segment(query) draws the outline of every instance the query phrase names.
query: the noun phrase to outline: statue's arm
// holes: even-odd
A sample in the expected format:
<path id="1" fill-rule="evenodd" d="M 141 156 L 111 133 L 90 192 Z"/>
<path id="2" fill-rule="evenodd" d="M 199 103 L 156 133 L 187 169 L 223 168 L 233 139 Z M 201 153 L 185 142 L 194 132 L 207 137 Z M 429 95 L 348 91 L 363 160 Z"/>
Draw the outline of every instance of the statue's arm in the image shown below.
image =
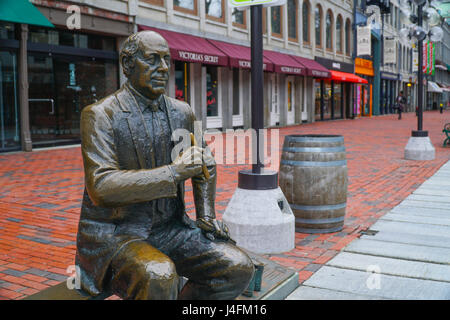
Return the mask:
<path id="1" fill-rule="evenodd" d="M 81 128 L 82 152 L 85 174 L 85 182 L 87 191 L 94 204 L 105 207 L 118 207 L 136 203 L 143 202 L 165 197 L 176 197 L 177 193 L 177 189 L 175 181 L 170 169 L 166 166 L 151 169 L 129 170 L 121 170 L 119 167 L 111 120 L 102 109 L 88 107 L 82 112 L 81 119 Z"/>
<path id="2" fill-rule="evenodd" d="M 193 193 L 196 210 L 196 215 L 197 219 L 204 218 L 216 219 L 215 208 L 216 184 L 217 180 L 216 167 L 216 163 L 212 161 L 206 164 L 206 166 L 210 176 L 207 180 L 203 174 L 196 176 L 192 178 Z M 202 138 L 201 146 L 211 155 L 210 151 L 207 147 L 206 141 Z M 195 120 L 195 115 L 191 112 L 190 116 L 192 123 L 192 127 Z"/>

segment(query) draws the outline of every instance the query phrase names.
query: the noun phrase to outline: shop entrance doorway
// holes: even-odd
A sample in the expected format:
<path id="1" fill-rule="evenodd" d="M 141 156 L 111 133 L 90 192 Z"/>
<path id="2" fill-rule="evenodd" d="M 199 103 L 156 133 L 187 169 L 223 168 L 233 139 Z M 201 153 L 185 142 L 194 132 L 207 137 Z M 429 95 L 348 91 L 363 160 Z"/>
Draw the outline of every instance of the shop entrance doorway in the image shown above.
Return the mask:
<path id="1" fill-rule="evenodd" d="M 287 90 L 287 123 L 288 125 L 296 123 L 295 122 L 295 107 L 296 109 L 295 102 L 295 95 L 296 89 L 294 79 L 294 77 L 290 76 L 291 77 L 287 77 L 287 86 L 286 84 Z"/>
<path id="2" fill-rule="evenodd" d="M 39 147 L 77 143 L 80 141 L 80 119 L 81 111 L 84 107 L 96 102 L 116 90 L 118 78 L 116 65 L 112 63 L 93 58 L 63 56 L 35 53 L 31 53 L 28 58 L 29 87 L 30 130 L 33 147 Z"/>

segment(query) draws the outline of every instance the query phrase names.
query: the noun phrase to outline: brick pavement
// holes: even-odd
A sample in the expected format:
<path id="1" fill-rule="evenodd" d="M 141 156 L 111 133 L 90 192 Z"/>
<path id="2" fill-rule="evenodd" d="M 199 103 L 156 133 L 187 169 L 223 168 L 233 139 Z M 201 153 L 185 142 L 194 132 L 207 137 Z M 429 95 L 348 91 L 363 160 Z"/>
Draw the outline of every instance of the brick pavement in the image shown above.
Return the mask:
<path id="1" fill-rule="evenodd" d="M 82 162 L 79 147 L 52 150 L 0 155 L 0 299 L 19 299 L 65 280 L 69 274 L 65 271 L 74 261 L 76 235 L 83 188 L 83 177 Z M 296 233 L 296 248 L 288 253 L 271 255 L 270 259 L 298 271 L 300 283 L 306 280 L 350 242 L 360 235 L 360 231 L 368 229 L 377 219 L 401 202 L 450 158 L 450 148 L 442 148 L 444 137 L 442 130 L 444 124 L 450 122 L 450 110 L 443 113 L 429 112 L 424 113 L 424 128 L 430 132 L 430 137 L 436 150 L 436 159 L 432 161 L 408 161 L 403 159 L 403 153 L 411 131 L 417 127 L 415 113 L 406 113 L 400 122 L 395 114 L 362 119 L 325 122 L 282 128 L 280 132 L 280 149 L 285 135 L 314 133 L 339 134 L 344 136 L 347 153 L 349 176 L 348 201 L 345 225 L 341 232 L 317 235 Z M 218 165 L 217 210 L 220 218 L 237 185 L 237 172 L 249 165 Z M 193 210 L 192 190 L 188 185 L 186 199 L 188 211 L 192 216 Z"/>

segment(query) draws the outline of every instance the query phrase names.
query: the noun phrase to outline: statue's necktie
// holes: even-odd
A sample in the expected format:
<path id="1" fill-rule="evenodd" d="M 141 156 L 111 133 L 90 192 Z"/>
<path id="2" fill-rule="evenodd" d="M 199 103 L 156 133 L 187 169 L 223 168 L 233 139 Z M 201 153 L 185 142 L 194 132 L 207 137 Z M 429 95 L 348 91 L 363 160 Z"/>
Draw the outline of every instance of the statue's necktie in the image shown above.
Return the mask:
<path id="1" fill-rule="evenodd" d="M 161 121 L 160 117 L 164 116 L 164 113 L 158 106 L 152 105 L 148 107 L 150 113 L 152 133 L 152 140 L 153 144 L 156 163 L 156 168 L 168 164 L 166 156 L 167 154 L 167 139 L 166 135 L 167 133 Z"/>

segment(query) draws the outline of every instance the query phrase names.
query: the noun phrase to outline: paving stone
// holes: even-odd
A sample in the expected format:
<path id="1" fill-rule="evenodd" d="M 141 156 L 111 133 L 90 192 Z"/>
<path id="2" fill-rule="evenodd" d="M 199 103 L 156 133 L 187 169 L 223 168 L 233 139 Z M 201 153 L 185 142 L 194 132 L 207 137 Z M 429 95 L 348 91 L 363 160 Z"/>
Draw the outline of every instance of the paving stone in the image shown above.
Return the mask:
<path id="1" fill-rule="evenodd" d="M 372 240 L 365 238 L 349 244 L 344 250 L 345 252 L 349 252 L 386 257 L 425 262 L 446 264 L 450 264 L 450 248 L 436 247 L 427 247 L 427 246 L 388 242 Z"/>
<path id="2" fill-rule="evenodd" d="M 398 214 L 390 212 L 382 217 L 380 220 L 384 220 L 402 222 L 428 224 L 444 226 L 450 226 L 450 216 L 446 217 L 441 217 L 419 216 L 413 216 L 415 215 L 410 216 L 403 214 Z"/>
<path id="3" fill-rule="evenodd" d="M 427 216 L 439 218 L 440 217 L 449 217 L 450 215 L 450 209 L 434 208 L 421 208 L 404 205 L 402 202 L 402 204 L 392 209 L 391 213 L 410 215 Z"/>
<path id="4" fill-rule="evenodd" d="M 374 274 L 371 272 L 367 272 L 324 266 L 302 284 L 307 286 L 339 291 L 360 295 L 366 295 L 390 299 L 401 299 L 412 300 L 416 299 L 427 300 L 450 300 L 450 283 L 393 276 L 381 274 Z M 380 279 L 378 287 L 376 279 Z"/>
<path id="5" fill-rule="evenodd" d="M 298 288 L 285 299 L 288 300 L 386 300 L 379 297 L 364 295 L 353 294 L 353 293 L 312 287 L 302 285 Z"/>
<path id="6" fill-rule="evenodd" d="M 450 242 L 448 237 L 445 237 L 433 235 L 425 235 L 406 233 L 395 231 L 396 232 L 382 230 L 373 236 L 369 235 L 364 235 L 360 238 L 363 239 L 374 240 L 381 241 L 399 243 L 412 244 L 424 246 L 450 248 Z"/>
<path id="7" fill-rule="evenodd" d="M 327 263 L 326 265 L 334 267 L 362 271 L 366 272 L 369 268 L 374 266 L 378 267 L 380 273 L 389 275 L 412 278 L 427 280 L 441 281 L 450 283 L 450 265 L 419 262 L 399 259 L 388 258 L 369 255 L 358 254 L 347 252 L 342 252 Z"/>
<path id="8" fill-rule="evenodd" d="M 391 221 L 385 220 L 378 220 L 375 224 L 371 226 L 371 229 L 376 230 L 393 232 L 406 233 L 418 235 L 432 235 L 444 237 L 449 238 L 450 242 L 450 226 L 443 226 L 427 224 L 412 223 L 406 222 Z"/>

